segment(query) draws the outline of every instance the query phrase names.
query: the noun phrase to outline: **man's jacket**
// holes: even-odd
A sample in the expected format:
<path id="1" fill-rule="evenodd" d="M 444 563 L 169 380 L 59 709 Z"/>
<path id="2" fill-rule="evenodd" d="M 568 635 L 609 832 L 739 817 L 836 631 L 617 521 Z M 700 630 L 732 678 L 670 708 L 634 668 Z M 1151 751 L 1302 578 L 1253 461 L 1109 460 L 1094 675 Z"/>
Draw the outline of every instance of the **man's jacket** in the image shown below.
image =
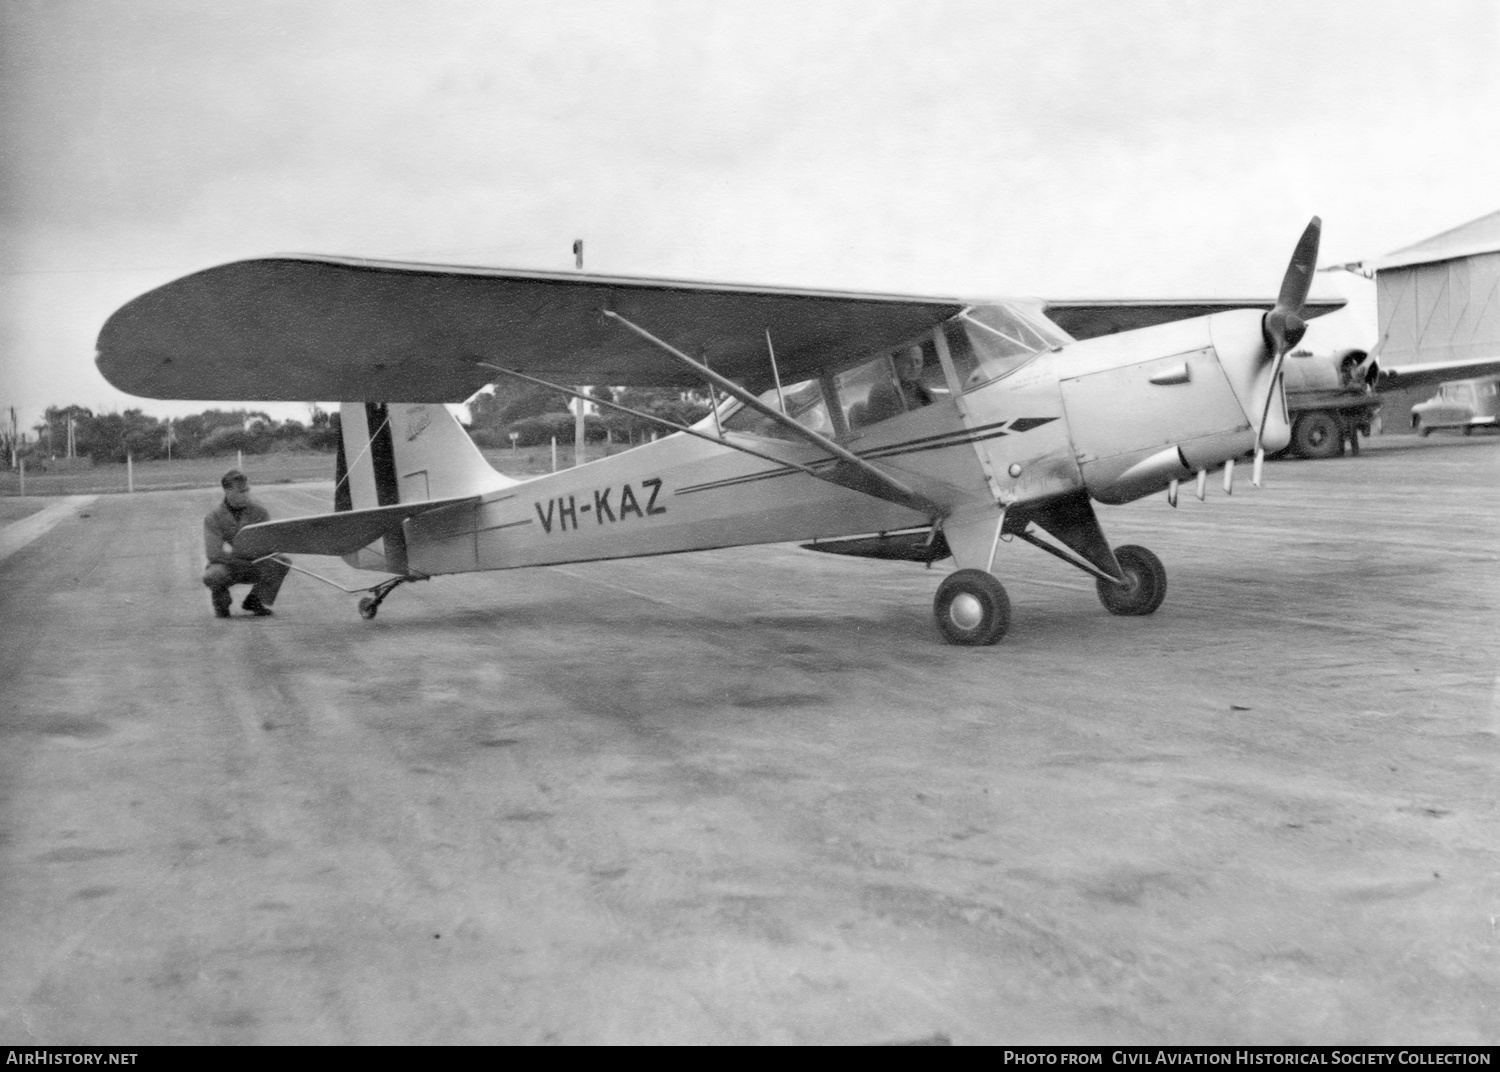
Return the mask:
<path id="1" fill-rule="evenodd" d="M 239 530 L 245 526 L 269 521 L 271 517 L 266 509 L 252 500 L 244 507 L 237 511 L 229 507 L 227 501 L 222 501 L 204 518 L 204 541 L 206 557 L 210 563 L 229 564 L 235 561 L 249 561 L 246 557 L 233 555 L 224 545 L 232 543 Z"/>

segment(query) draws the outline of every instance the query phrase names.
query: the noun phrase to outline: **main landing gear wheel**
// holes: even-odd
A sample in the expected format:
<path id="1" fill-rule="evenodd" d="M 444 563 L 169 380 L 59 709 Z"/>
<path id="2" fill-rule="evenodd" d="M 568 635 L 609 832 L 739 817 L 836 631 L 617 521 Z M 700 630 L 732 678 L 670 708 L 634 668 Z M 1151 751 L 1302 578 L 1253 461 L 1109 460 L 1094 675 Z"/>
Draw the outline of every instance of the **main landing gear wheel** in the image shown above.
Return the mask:
<path id="1" fill-rule="evenodd" d="M 987 571 L 976 569 L 961 569 L 947 576 L 940 585 L 934 601 L 934 612 L 939 628 L 950 642 L 968 646 L 991 645 L 999 641 L 1008 629 L 1010 618 L 1010 603 L 1003 585 Z"/>
<path id="2" fill-rule="evenodd" d="M 378 609 L 379 603 L 374 597 L 366 596 L 360 599 L 358 603 L 358 611 L 361 617 L 367 620 L 375 619 Z"/>
<path id="3" fill-rule="evenodd" d="M 1291 444 L 1294 451 L 1302 457 L 1310 459 L 1325 459 L 1340 456 L 1344 453 L 1344 445 L 1338 420 L 1328 412 L 1312 411 L 1300 415 L 1294 424 Z"/>
<path id="4" fill-rule="evenodd" d="M 1097 580 L 1097 591 L 1101 602 L 1110 613 L 1123 616 L 1142 616 L 1151 614 L 1160 606 L 1166 594 L 1167 582 L 1165 569 L 1156 554 L 1140 546 L 1128 545 L 1115 549 L 1115 555 L 1125 578 L 1125 585 L 1103 579 Z"/>

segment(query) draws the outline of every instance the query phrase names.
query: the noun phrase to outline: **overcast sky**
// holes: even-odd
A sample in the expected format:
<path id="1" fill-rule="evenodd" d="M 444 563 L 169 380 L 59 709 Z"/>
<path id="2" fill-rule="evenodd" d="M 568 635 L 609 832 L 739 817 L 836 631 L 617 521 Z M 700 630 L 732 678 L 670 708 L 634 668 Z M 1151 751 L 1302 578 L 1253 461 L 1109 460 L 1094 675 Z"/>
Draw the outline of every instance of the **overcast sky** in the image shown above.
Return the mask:
<path id="1" fill-rule="evenodd" d="M 116 392 L 93 369 L 94 338 L 111 311 L 143 291 L 215 263 L 275 252 L 317 252 L 516 267 L 571 269 L 573 238 L 584 237 L 589 271 L 966 296 L 1029 294 L 1046 297 L 1273 296 L 1299 231 L 1314 213 L 1324 217 L 1323 264 L 1377 256 L 1500 208 L 1500 3 L 1490 0 L 998 2 L 549 0 L 533 3 L 469 0 L 3 0 L 0 4 L 0 219 L 0 401 L 33 425 L 48 403 L 184 414 L 209 404 L 142 401 Z M 1320 347 L 1374 342 L 1373 285 L 1343 273 L 1319 276 L 1314 293 L 1350 295 L 1351 309 L 1318 322 L 1307 341 Z"/>

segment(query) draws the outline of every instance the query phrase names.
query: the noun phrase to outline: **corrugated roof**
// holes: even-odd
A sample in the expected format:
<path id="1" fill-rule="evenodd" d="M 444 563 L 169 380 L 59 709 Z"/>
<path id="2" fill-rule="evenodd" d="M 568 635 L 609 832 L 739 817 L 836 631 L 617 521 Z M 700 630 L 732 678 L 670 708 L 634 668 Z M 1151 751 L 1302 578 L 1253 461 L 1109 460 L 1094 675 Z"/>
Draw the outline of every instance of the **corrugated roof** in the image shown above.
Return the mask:
<path id="1" fill-rule="evenodd" d="M 1500 251 L 1500 210 L 1380 257 L 1358 262 L 1348 267 L 1370 271 L 1429 263 L 1478 254 Z"/>

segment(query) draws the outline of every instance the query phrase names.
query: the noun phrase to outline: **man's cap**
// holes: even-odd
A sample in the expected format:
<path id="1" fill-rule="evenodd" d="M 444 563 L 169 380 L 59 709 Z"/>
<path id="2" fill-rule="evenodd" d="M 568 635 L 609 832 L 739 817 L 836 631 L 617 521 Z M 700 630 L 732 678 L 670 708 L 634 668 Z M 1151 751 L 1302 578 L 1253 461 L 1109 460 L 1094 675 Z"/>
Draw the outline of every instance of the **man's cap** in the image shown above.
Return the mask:
<path id="1" fill-rule="evenodd" d="M 226 489 L 236 484 L 248 484 L 248 479 L 244 473 L 237 469 L 231 469 L 222 476 L 221 481 L 221 486 Z"/>

